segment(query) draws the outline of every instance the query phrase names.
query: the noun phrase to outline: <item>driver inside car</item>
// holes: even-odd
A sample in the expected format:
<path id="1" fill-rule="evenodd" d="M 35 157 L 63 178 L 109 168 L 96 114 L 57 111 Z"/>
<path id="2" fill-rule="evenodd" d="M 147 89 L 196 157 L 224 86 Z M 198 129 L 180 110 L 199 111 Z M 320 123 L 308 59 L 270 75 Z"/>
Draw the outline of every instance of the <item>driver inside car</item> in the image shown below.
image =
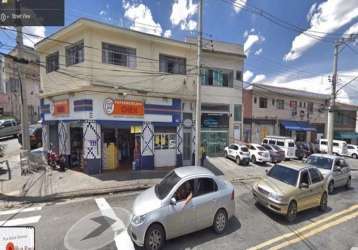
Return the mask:
<path id="1" fill-rule="evenodd" d="M 191 201 L 193 194 L 192 189 L 193 191 L 190 181 L 188 181 L 179 187 L 180 188 L 176 191 L 175 196 L 176 200 L 179 201 L 185 200 L 184 204 L 183 208 L 184 207 Z"/>

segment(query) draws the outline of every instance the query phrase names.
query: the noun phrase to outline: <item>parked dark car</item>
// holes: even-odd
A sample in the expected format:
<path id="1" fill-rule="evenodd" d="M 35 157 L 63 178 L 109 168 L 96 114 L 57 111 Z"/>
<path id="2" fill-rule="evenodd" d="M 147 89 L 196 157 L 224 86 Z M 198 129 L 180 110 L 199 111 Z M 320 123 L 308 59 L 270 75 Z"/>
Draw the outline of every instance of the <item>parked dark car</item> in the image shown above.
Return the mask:
<path id="1" fill-rule="evenodd" d="M 297 158 L 297 159 L 302 160 L 303 158 L 307 158 L 310 154 L 312 154 L 311 150 L 308 144 L 304 142 L 296 142 L 296 150 L 295 154 Z"/>
<path id="2" fill-rule="evenodd" d="M 40 124 L 36 124 L 34 125 L 30 125 L 29 130 L 30 139 L 30 143 L 31 149 L 34 149 L 42 147 L 42 127 Z M 22 145 L 22 134 L 18 134 L 18 140 L 21 145 Z"/>
<path id="3" fill-rule="evenodd" d="M 283 150 L 279 147 L 275 145 L 266 144 L 262 144 L 262 145 L 265 149 L 269 151 L 272 163 L 278 163 L 284 160 L 285 158 L 285 151 Z"/>

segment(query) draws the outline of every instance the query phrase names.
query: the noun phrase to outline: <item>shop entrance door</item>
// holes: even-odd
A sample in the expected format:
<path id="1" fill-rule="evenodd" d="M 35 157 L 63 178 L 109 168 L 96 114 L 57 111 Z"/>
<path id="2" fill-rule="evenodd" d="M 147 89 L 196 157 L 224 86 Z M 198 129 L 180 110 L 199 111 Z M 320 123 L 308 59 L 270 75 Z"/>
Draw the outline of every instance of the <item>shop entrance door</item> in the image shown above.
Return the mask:
<path id="1" fill-rule="evenodd" d="M 189 131 L 185 131 L 184 129 L 183 136 L 183 165 L 186 166 L 191 165 L 192 161 L 191 159 L 192 157 L 192 141 L 191 143 L 192 134 L 190 130 Z"/>
<path id="2" fill-rule="evenodd" d="M 118 168 L 122 170 L 126 169 L 127 170 L 131 169 L 133 160 L 134 160 L 135 139 L 135 134 L 131 134 L 129 129 L 122 129 L 122 128 L 117 130 L 117 137 L 118 157 Z"/>

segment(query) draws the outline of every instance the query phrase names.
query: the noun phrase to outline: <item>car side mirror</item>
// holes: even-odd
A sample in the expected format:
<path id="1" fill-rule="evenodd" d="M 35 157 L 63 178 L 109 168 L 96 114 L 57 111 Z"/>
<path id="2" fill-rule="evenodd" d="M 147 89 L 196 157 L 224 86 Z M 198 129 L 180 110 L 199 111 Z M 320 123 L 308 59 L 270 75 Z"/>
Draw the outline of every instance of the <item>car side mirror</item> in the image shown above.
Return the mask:
<path id="1" fill-rule="evenodd" d="M 175 197 L 172 197 L 170 200 L 170 205 L 174 205 L 172 206 L 176 205 L 177 202 Z"/>
<path id="2" fill-rule="evenodd" d="M 301 183 L 300 186 L 300 188 L 305 189 L 309 188 L 309 184 L 307 183 Z"/>
<path id="3" fill-rule="evenodd" d="M 341 167 L 340 166 L 336 166 L 334 169 L 335 172 L 340 172 L 341 171 Z"/>

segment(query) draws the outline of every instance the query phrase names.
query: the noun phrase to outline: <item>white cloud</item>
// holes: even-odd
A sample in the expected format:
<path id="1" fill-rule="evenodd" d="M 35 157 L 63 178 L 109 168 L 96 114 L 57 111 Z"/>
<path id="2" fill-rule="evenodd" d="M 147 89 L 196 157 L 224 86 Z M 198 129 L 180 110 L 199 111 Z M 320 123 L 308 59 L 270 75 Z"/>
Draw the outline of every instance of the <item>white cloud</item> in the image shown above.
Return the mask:
<path id="1" fill-rule="evenodd" d="M 171 23 L 175 26 L 181 25 L 179 26 L 183 30 L 192 30 L 196 29 L 197 23 L 197 22 L 191 19 L 197 12 L 198 10 L 198 4 L 193 4 L 193 0 L 175 0 L 172 6 L 172 10 L 170 18 Z"/>
<path id="2" fill-rule="evenodd" d="M 241 11 L 242 7 L 241 7 L 242 5 L 245 6 L 247 2 L 247 0 L 235 0 L 233 3 L 233 7 L 235 12 L 238 13 Z"/>
<path id="3" fill-rule="evenodd" d="M 44 26 L 26 26 L 22 29 L 24 33 L 33 34 L 33 36 L 28 35 L 24 35 L 23 40 L 24 45 L 31 47 L 34 47 L 34 45 L 45 37 L 45 32 L 46 30 Z"/>
<path id="4" fill-rule="evenodd" d="M 261 43 L 261 42 L 265 41 L 265 38 L 262 36 L 254 34 L 249 34 L 244 44 L 244 51 L 247 56 L 249 55 L 251 47 L 255 44 L 257 43 Z"/>
<path id="5" fill-rule="evenodd" d="M 356 23 L 350 27 L 345 33 L 346 35 L 349 34 L 357 34 L 358 32 L 358 23 Z"/>
<path id="6" fill-rule="evenodd" d="M 249 82 L 251 78 L 255 75 L 254 74 L 252 71 L 248 70 L 246 70 L 243 75 L 243 78 L 244 82 Z"/>
<path id="7" fill-rule="evenodd" d="M 106 11 L 105 10 L 101 10 L 99 14 L 99 15 L 104 16 L 102 15 L 106 15 Z"/>
<path id="8" fill-rule="evenodd" d="M 130 26 L 131 29 L 151 34 L 160 36 L 162 33 L 162 28 L 160 24 L 155 22 L 152 15 L 151 11 L 146 5 L 142 4 L 130 4 L 129 2 L 123 1 L 123 7 L 125 10 L 124 16 L 128 19 L 134 23 Z"/>
<path id="9" fill-rule="evenodd" d="M 306 16 L 307 21 L 310 21 L 313 15 L 316 11 L 317 10 L 316 6 L 317 8 L 317 3 L 315 3 L 310 7 L 309 11 Z"/>
<path id="10" fill-rule="evenodd" d="M 260 55 L 263 51 L 263 49 L 261 48 L 254 53 L 256 55 Z"/>
<path id="11" fill-rule="evenodd" d="M 169 38 L 172 36 L 172 31 L 170 30 L 166 30 L 163 35 L 164 37 Z"/>
<path id="12" fill-rule="evenodd" d="M 337 29 L 350 22 L 358 16 L 357 0 L 327 0 L 316 7 L 312 16 L 310 20 L 310 28 L 305 31 L 307 33 L 312 35 L 316 35 L 325 36 L 325 34 L 319 33 L 313 33 L 316 31 L 327 33 L 331 33 L 337 30 Z M 312 47 L 318 42 L 316 39 L 309 37 L 302 33 L 295 37 L 292 43 L 290 51 L 284 56 L 284 60 L 288 61 L 297 59 L 307 50 Z"/>
<path id="13" fill-rule="evenodd" d="M 245 38 L 248 36 L 249 32 L 250 31 L 246 30 L 245 31 L 243 35 L 244 39 Z"/>
<path id="14" fill-rule="evenodd" d="M 257 83 L 261 82 L 266 79 L 266 76 L 263 74 L 259 74 L 258 76 L 257 74 L 251 82 L 253 83 Z"/>

